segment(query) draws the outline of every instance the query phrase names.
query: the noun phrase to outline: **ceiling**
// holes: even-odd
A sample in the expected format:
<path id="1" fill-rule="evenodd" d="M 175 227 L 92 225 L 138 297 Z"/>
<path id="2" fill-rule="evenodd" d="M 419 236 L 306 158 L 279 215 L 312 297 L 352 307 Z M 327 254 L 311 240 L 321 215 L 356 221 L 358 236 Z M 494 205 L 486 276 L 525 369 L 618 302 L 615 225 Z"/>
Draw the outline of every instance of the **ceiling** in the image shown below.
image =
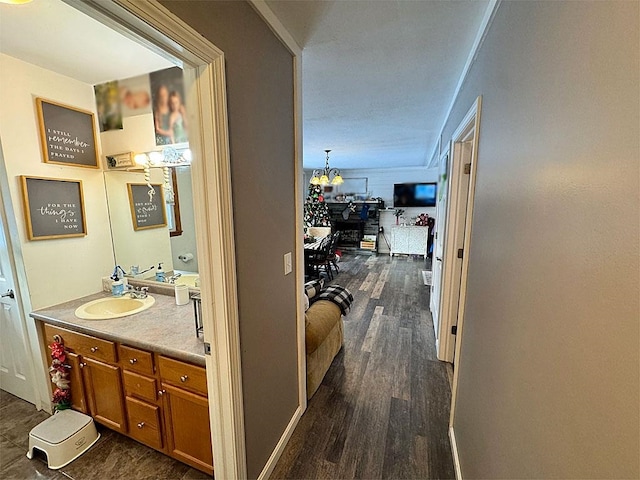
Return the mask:
<path id="1" fill-rule="evenodd" d="M 268 5 L 303 50 L 303 159 L 305 168 L 314 168 L 324 166 L 324 149 L 332 149 L 330 166 L 341 168 L 374 168 L 424 166 L 428 164 L 450 103 L 488 4 L 488 0 L 441 1 L 423 0 L 390 0 L 378 1 L 332 0 L 322 1 L 266 0 Z"/>
<path id="2" fill-rule="evenodd" d="M 173 66 L 173 63 L 59 0 L 34 0 L 30 3 L 19 5 L 11 5 L 0 3 L 0 52 L 27 62 L 92 85 L 116 79 L 123 79 Z"/>

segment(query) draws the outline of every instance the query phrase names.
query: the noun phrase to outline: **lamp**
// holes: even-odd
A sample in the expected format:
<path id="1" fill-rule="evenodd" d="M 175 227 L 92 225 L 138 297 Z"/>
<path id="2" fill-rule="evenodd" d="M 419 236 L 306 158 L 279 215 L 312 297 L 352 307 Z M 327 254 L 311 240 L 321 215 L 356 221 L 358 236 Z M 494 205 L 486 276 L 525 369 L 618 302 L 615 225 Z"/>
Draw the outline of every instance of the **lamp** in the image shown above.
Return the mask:
<path id="1" fill-rule="evenodd" d="M 314 170 L 310 182 L 313 185 L 317 185 L 326 186 L 330 184 L 335 185 L 339 185 L 345 182 L 344 181 L 340 173 L 339 169 L 329 167 L 329 154 L 332 150 L 325 150 L 326 156 L 325 166 L 323 170 Z"/>

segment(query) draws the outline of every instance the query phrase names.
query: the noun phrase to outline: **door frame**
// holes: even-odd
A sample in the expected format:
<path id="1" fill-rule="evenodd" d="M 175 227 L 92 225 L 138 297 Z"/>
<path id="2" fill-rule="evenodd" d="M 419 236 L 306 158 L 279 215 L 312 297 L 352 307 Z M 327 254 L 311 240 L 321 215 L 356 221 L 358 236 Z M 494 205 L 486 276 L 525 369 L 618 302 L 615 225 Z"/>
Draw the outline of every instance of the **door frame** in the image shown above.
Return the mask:
<path id="1" fill-rule="evenodd" d="M 461 269 L 459 302 L 457 308 L 457 336 L 448 339 L 449 348 L 455 347 L 453 354 L 458 364 L 460 360 L 462 351 L 462 339 L 464 323 L 469 260 L 471 249 L 472 221 L 473 217 L 478 160 L 478 153 L 482 97 L 479 96 L 452 135 L 452 150 L 453 160 L 460 162 L 461 154 L 465 148 L 464 144 L 470 142 L 472 150 L 471 155 L 471 165 L 468 190 L 466 201 L 466 213 L 464 219 L 457 219 L 465 222 L 464 231 L 463 255 Z M 457 390 L 459 378 L 459 368 L 455 368 L 453 378 L 449 425 L 449 436 L 451 441 L 456 478 L 461 478 L 461 469 L 458 456 L 456 439 L 453 426 L 457 399 Z M 460 182 L 460 173 L 455 181 Z M 465 201 L 463 197 L 456 202 Z"/>
<path id="2" fill-rule="evenodd" d="M 439 342 L 438 359 L 452 363 L 455 358 L 459 358 L 459 349 L 463 322 L 471 231 L 471 223 L 473 212 L 476 173 L 477 169 L 477 157 L 482 97 L 479 96 L 452 135 L 450 155 L 449 191 L 444 243 L 439 321 Z M 471 169 L 467 180 L 463 165 L 465 144 L 471 142 Z M 462 243 L 463 253 L 459 281 L 451 267 L 458 261 L 457 250 Z M 459 214 L 461 207 L 467 204 L 464 216 Z M 456 335 L 452 334 L 451 330 L 454 325 L 458 327 Z M 468 189 L 465 193 L 462 188 L 468 180 Z M 455 368 L 453 389 L 455 393 L 456 370 Z"/>
<path id="3" fill-rule="evenodd" d="M 188 25 L 156 1 L 116 0 L 109 2 L 98 0 L 65 0 L 70 5 L 129 37 L 185 66 L 185 79 L 191 87 L 187 95 L 188 113 L 193 116 L 191 124 L 198 127 L 190 129 L 190 147 L 196 160 L 192 163 L 196 224 L 204 226 L 196 234 L 201 278 L 210 279 L 201 283 L 204 338 L 211 346 L 211 355 L 205 355 L 212 445 L 216 461 L 216 478 L 246 478 L 246 458 L 240 348 L 233 213 L 226 97 L 225 64 L 223 52 Z"/>

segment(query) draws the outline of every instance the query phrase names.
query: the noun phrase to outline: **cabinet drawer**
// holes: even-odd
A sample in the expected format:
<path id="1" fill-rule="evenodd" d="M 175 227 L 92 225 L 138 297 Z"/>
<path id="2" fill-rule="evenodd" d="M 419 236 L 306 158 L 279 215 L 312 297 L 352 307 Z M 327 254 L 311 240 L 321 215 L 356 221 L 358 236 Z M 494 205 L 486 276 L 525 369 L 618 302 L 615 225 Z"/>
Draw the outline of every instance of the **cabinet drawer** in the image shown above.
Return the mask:
<path id="1" fill-rule="evenodd" d="M 199 393 L 203 395 L 207 395 L 206 373 L 204 368 L 189 364 L 162 356 L 159 356 L 159 365 L 160 375 L 162 380 L 179 387 Z"/>
<path id="2" fill-rule="evenodd" d="M 117 362 L 116 346 L 114 342 L 75 332 L 51 325 L 45 323 L 44 328 L 47 344 L 53 342 L 54 335 L 59 335 L 63 340 L 65 347 L 74 353 L 84 356 L 112 363 Z"/>
<path id="3" fill-rule="evenodd" d="M 158 406 L 148 404 L 127 396 L 126 401 L 127 415 L 129 423 L 129 435 L 133 438 L 145 444 L 154 448 L 161 449 L 163 445 L 160 420 L 160 410 Z"/>
<path id="4" fill-rule="evenodd" d="M 125 391 L 127 396 L 135 397 L 150 401 L 155 402 L 157 398 L 157 391 L 155 379 L 146 377 L 133 372 L 123 371 L 123 375 Z"/>
<path id="5" fill-rule="evenodd" d="M 118 345 L 118 355 L 123 369 L 145 374 L 150 375 L 154 375 L 153 362 L 153 355 L 149 352 L 135 348 L 122 345 Z"/>

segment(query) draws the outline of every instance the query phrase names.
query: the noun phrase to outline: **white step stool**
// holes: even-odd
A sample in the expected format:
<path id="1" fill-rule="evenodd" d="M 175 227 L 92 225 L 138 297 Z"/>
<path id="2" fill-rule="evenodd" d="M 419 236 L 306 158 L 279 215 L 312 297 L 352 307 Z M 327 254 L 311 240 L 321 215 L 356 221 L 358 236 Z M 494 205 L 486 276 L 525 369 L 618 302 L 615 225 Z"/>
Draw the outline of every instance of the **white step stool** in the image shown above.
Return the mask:
<path id="1" fill-rule="evenodd" d="M 27 454 L 28 459 L 33 459 L 33 450 L 37 449 L 47 454 L 48 468 L 56 470 L 65 466 L 80 456 L 94 444 L 100 437 L 92 418 L 74 410 L 62 410 L 41 423 L 32 429 L 29 434 L 29 450 Z"/>

